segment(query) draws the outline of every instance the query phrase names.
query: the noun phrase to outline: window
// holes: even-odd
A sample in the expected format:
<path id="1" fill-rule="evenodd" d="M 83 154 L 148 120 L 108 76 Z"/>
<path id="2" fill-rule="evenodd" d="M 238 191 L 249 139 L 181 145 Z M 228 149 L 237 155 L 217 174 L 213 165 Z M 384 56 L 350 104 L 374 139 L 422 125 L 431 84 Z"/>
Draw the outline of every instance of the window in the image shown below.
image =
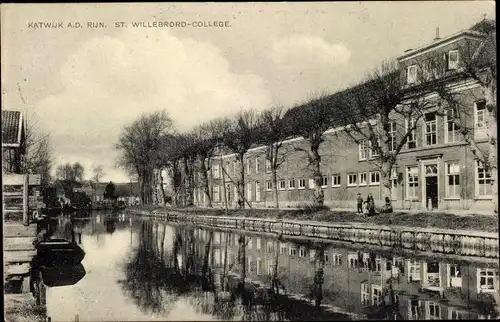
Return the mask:
<path id="1" fill-rule="evenodd" d="M 380 183 L 380 173 L 378 172 L 370 172 L 370 185 L 379 185 Z"/>
<path id="2" fill-rule="evenodd" d="M 280 254 L 282 255 L 286 254 L 287 249 L 287 245 L 283 243 L 280 243 Z"/>
<path id="3" fill-rule="evenodd" d="M 323 176 L 322 179 L 322 183 L 321 187 L 323 188 L 327 187 L 327 176 Z"/>
<path id="4" fill-rule="evenodd" d="M 233 162 L 233 176 L 236 176 L 237 170 L 237 162 L 235 159 Z"/>
<path id="5" fill-rule="evenodd" d="M 214 186 L 213 189 L 213 197 L 214 201 L 219 202 L 220 200 L 219 186 Z"/>
<path id="6" fill-rule="evenodd" d="M 358 254 L 349 254 L 348 257 L 348 264 L 349 268 L 357 268 L 358 266 Z"/>
<path id="7" fill-rule="evenodd" d="M 329 256 L 328 251 L 324 251 L 324 257 L 323 255 L 324 262 L 325 264 L 329 263 Z"/>
<path id="8" fill-rule="evenodd" d="M 361 283 L 361 304 L 364 305 L 370 305 L 369 298 L 370 295 L 369 290 L 369 285 L 366 283 Z"/>
<path id="9" fill-rule="evenodd" d="M 494 292 L 499 290 L 495 290 L 495 280 L 498 280 L 498 269 L 490 268 L 478 268 L 477 270 L 478 286 L 478 293 L 487 292 Z"/>
<path id="10" fill-rule="evenodd" d="M 475 102 L 475 134 L 476 138 L 485 138 L 487 134 L 487 128 L 486 109 L 486 105 L 485 101 Z"/>
<path id="11" fill-rule="evenodd" d="M 342 264 L 342 256 L 339 254 L 333 254 L 332 259 L 332 264 L 335 266 L 341 266 Z"/>
<path id="12" fill-rule="evenodd" d="M 427 319 L 432 320 L 436 320 L 434 319 L 440 320 L 441 318 L 441 314 L 440 307 L 438 303 L 429 301 L 429 302 L 426 303 Z"/>
<path id="13" fill-rule="evenodd" d="M 266 190 L 268 191 L 272 191 L 272 181 L 266 181 Z"/>
<path id="14" fill-rule="evenodd" d="M 446 197 L 451 198 L 459 198 L 460 196 L 460 166 L 458 163 L 454 162 L 450 162 L 446 164 L 446 177 L 447 175 L 446 184 Z"/>
<path id="15" fill-rule="evenodd" d="M 468 319 L 467 317 L 468 313 L 463 311 L 460 311 L 455 309 L 449 308 L 449 317 L 447 317 L 451 320 L 464 320 Z"/>
<path id="16" fill-rule="evenodd" d="M 476 196 L 486 196 L 488 197 L 492 195 L 491 178 L 491 173 L 485 169 L 483 165 L 481 163 L 477 162 L 476 163 Z"/>
<path id="17" fill-rule="evenodd" d="M 285 180 L 280 180 L 279 183 L 279 190 L 285 190 L 286 186 L 286 184 Z"/>
<path id="18" fill-rule="evenodd" d="M 252 248 L 253 244 L 252 237 L 248 237 L 246 238 L 247 240 L 247 247 L 250 251 Z"/>
<path id="19" fill-rule="evenodd" d="M 299 257 L 306 257 L 306 251 L 305 247 L 300 247 L 299 250 Z"/>
<path id="20" fill-rule="evenodd" d="M 348 174 L 348 186 L 356 186 L 357 184 L 357 175 L 355 174 Z"/>
<path id="21" fill-rule="evenodd" d="M 446 117 L 445 138 L 446 142 L 444 143 L 453 143 L 458 141 L 459 137 L 459 125 L 456 123 L 458 122 L 457 117 L 457 111 L 451 108 L 447 110 Z"/>
<path id="22" fill-rule="evenodd" d="M 378 157 L 379 156 L 378 152 L 378 148 L 372 148 L 372 143 L 370 140 L 369 145 L 370 149 L 369 150 L 370 158 Z M 379 140 L 378 138 L 377 143 L 380 148 L 380 139 Z"/>
<path id="23" fill-rule="evenodd" d="M 340 187 L 341 181 L 341 176 L 337 174 L 338 175 L 333 175 L 332 178 L 332 187 Z"/>
<path id="24" fill-rule="evenodd" d="M 256 239 L 256 249 L 259 250 L 261 249 L 261 239 L 263 238 L 259 237 L 257 238 Z"/>
<path id="25" fill-rule="evenodd" d="M 295 179 L 289 179 L 288 183 L 290 191 L 291 190 L 295 189 Z"/>
<path id="26" fill-rule="evenodd" d="M 247 197 L 248 201 L 251 201 L 252 199 L 252 184 L 250 183 L 245 184 L 247 185 Z"/>
<path id="27" fill-rule="evenodd" d="M 372 305 L 377 306 L 379 305 L 383 298 L 382 293 L 382 287 L 379 285 L 372 285 Z"/>
<path id="28" fill-rule="evenodd" d="M 416 65 L 406 66 L 406 83 L 408 84 L 412 84 L 416 83 L 417 79 L 417 67 Z"/>
<path id="29" fill-rule="evenodd" d="M 419 261 L 412 260 L 408 260 L 408 280 L 410 283 L 416 281 L 420 281 L 421 279 L 421 266 Z"/>
<path id="30" fill-rule="evenodd" d="M 260 161 L 258 157 L 256 157 L 255 160 L 255 172 L 258 173 L 260 172 Z"/>
<path id="31" fill-rule="evenodd" d="M 315 184 L 314 183 L 314 179 L 310 178 L 309 181 L 309 189 L 314 189 Z"/>
<path id="32" fill-rule="evenodd" d="M 262 268 L 262 261 L 260 257 L 258 259 L 257 257 L 256 264 L 256 274 L 259 275 L 261 274 Z"/>
<path id="33" fill-rule="evenodd" d="M 393 201 L 398 199 L 398 189 L 399 183 L 397 170 L 396 169 L 392 169 L 391 178 L 391 188 L 392 188 L 391 192 L 392 196 L 391 195 Z"/>
<path id="34" fill-rule="evenodd" d="M 434 113 L 429 113 L 425 114 L 425 126 L 424 131 L 425 139 L 424 141 L 427 146 L 437 144 L 437 117 L 436 113 L 432 112 Z"/>
<path id="35" fill-rule="evenodd" d="M 367 174 L 365 173 L 360 173 L 359 176 L 359 185 L 361 186 L 365 186 L 367 183 Z"/>
<path id="36" fill-rule="evenodd" d="M 367 156 L 367 151 L 366 140 L 365 142 L 364 140 L 359 143 L 359 160 L 366 160 Z"/>
<path id="37" fill-rule="evenodd" d="M 408 167 L 407 170 L 407 197 L 408 199 L 412 199 L 417 198 L 418 184 L 418 167 Z"/>
<path id="38" fill-rule="evenodd" d="M 269 263 L 268 266 L 267 274 L 270 276 L 273 276 L 274 267 L 272 263 Z"/>
<path id="39" fill-rule="evenodd" d="M 213 178 L 217 179 L 220 178 L 220 165 L 218 164 L 214 164 L 213 169 Z"/>
<path id="40" fill-rule="evenodd" d="M 266 159 L 265 163 L 266 173 L 270 173 L 271 171 L 271 164 L 270 160 Z"/>
<path id="41" fill-rule="evenodd" d="M 435 74 L 435 69 L 436 71 L 435 64 L 436 66 L 434 59 L 432 58 L 428 58 L 430 59 L 426 59 L 423 63 L 422 69 L 424 80 L 431 80 Z"/>
<path id="42" fill-rule="evenodd" d="M 269 241 L 268 240 L 266 249 L 268 253 L 272 253 L 274 250 L 274 245 L 273 241 Z"/>
<path id="43" fill-rule="evenodd" d="M 405 123 L 406 132 L 410 132 L 408 136 L 407 141 L 407 145 L 408 149 L 413 149 L 417 147 L 416 137 L 415 128 L 415 120 L 413 119 L 408 119 L 410 120 L 406 120 Z M 412 130 L 410 131 L 410 129 L 414 129 Z"/>
<path id="44" fill-rule="evenodd" d="M 447 65 L 447 69 L 449 70 L 453 70 L 458 68 L 459 55 L 458 50 L 451 50 L 453 51 L 449 51 L 446 55 Z"/>
<path id="45" fill-rule="evenodd" d="M 306 180 L 304 179 L 299 179 L 298 188 L 299 189 L 304 189 L 306 185 Z"/>
<path id="46" fill-rule="evenodd" d="M 251 161 L 248 157 L 248 159 L 246 159 L 247 170 L 247 174 L 251 174 Z"/>
<path id="47" fill-rule="evenodd" d="M 396 146 L 396 122 L 390 122 L 389 127 L 388 137 L 389 141 L 389 151 L 391 152 L 395 150 Z"/>
<path id="48" fill-rule="evenodd" d="M 289 256 L 296 256 L 296 248 L 291 246 L 290 248 L 289 246 Z"/>

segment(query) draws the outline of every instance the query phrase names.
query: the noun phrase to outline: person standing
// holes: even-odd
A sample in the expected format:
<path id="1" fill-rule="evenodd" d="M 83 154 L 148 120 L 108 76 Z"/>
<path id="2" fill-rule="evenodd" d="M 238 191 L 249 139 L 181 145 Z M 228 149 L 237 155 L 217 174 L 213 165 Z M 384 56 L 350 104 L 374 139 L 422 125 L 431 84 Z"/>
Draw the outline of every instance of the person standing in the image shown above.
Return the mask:
<path id="1" fill-rule="evenodd" d="M 371 193 L 369 193 L 367 197 L 368 211 L 370 215 L 375 213 L 375 208 L 374 199 Z"/>
<path id="2" fill-rule="evenodd" d="M 363 199 L 361 195 L 362 194 L 358 192 L 357 197 L 357 213 L 361 213 L 362 215 L 363 211 Z"/>

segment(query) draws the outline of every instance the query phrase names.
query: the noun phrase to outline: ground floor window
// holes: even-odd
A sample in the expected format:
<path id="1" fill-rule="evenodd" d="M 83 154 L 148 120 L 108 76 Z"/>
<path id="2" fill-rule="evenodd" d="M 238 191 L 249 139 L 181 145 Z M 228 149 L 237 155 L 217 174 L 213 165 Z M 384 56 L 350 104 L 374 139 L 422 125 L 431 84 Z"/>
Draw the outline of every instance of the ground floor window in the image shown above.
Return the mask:
<path id="1" fill-rule="evenodd" d="M 491 174 L 480 162 L 476 162 L 476 195 L 479 196 L 490 196 L 492 195 L 491 180 Z"/>
<path id="2" fill-rule="evenodd" d="M 377 306 L 380 304 L 383 298 L 382 293 L 382 287 L 379 285 L 372 285 L 372 305 Z"/>
<path id="3" fill-rule="evenodd" d="M 456 162 L 450 162 L 446 164 L 446 197 L 453 198 L 459 198 L 460 196 L 460 165 Z"/>
<path id="4" fill-rule="evenodd" d="M 301 189 L 305 188 L 306 184 L 306 180 L 304 179 L 299 179 L 298 188 Z"/>
<path id="5" fill-rule="evenodd" d="M 267 191 L 271 191 L 272 189 L 272 183 L 271 181 L 267 181 L 266 184 L 266 189 Z"/>
<path id="6" fill-rule="evenodd" d="M 418 169 L 417 165 L 412 167 L 408 167 L 407 170 L 407 190 L 406 188 L 407 193 L 406 194 L 408 199 L 413 199 L 417 198 L 418 194 Z"/>
<path id="7" fill-rule="evenodd" d="M 370 296 L 369 291 L 369 285 L 366 283 L 361 283 L 361 304 L 364 305 L 368 305 L 370 304 L 369 300 Z"/>
<path id="8" fill-rule="evenodd" d="M 279 189 L 281 190 L 285 190 L 286 186 L 286 184 L 285 180 L 280 180 L 279 183 Z"/>
<path id="9" fill-rule="evenodd" d="M 478 293 L 489 292 L 495 292 L 495 282 L 498 283 L 499 275 L 498 269 L 488 268 L 483 268 L 485 269 L 478 268 L 477 277 Z"/>
<path id="10" fill-rule="evenodd" d="M 380 183 L 380 173 L 378 172 L 370 172 L 370 185 L 379 185 Z"/>
<path id="11" fill-rule="evenodd" d="M 430 301 L 426 303 L 427 313 L 427 319 L 433 320 L 436 319 L 440 320 L 441 318 L 441 312 L 440 307 L 438 303 L 432 302 L 430 302 Z"/>
<path id="12" fill-rule="evenodd" d="M 341 178 L 340 175 L 333 175 L 332 178 L 332 187 L 340 187 L 341 182 Z"/>

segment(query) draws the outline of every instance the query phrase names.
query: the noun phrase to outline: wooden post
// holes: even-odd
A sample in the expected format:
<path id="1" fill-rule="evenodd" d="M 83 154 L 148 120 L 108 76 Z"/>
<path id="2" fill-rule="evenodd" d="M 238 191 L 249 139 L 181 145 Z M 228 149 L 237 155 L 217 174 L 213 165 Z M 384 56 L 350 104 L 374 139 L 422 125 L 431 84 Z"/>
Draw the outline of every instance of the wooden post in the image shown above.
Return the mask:
<path id="1" fill-rule="evenodd" d="M 30 225 L 29 224 L 29 197 L 29 175 L 25 173 L 24 177 L 23 190 L 23 224 L 26 226 Z"/>

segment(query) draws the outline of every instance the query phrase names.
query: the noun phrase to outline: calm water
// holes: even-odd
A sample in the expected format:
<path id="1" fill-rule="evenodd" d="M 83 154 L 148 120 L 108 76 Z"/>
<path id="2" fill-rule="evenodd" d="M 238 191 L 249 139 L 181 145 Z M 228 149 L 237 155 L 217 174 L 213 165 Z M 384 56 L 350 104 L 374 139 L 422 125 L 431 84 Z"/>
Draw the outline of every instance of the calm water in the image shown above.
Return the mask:
<path id="1" fill-rule="evenodd" d="M 129 217 L 123 214 L 96 213 L 88 218 L 75 220 L 69 226 L 67 220 L 59 220 L 55 236 L 72 239 L 71 229 L 76 232 L 75 239 L 87 253 L 82 263 L 86 274 L 74 285 L 47 288 L 47 314 L 53 321 L 156 320 L 339 320 L 362 319 L 473 319 L 496 317 L 494 295 L 498 290 L 498 264 L 482 260 L 468 261 L 458 258 L 453 259 L 410 256 L 391 250 L 360 248 L 351 244 L 314 243 L 306 240 L 278 240 L 276 236 L 217 230 L 197 227 L 154 222 Z"/>

